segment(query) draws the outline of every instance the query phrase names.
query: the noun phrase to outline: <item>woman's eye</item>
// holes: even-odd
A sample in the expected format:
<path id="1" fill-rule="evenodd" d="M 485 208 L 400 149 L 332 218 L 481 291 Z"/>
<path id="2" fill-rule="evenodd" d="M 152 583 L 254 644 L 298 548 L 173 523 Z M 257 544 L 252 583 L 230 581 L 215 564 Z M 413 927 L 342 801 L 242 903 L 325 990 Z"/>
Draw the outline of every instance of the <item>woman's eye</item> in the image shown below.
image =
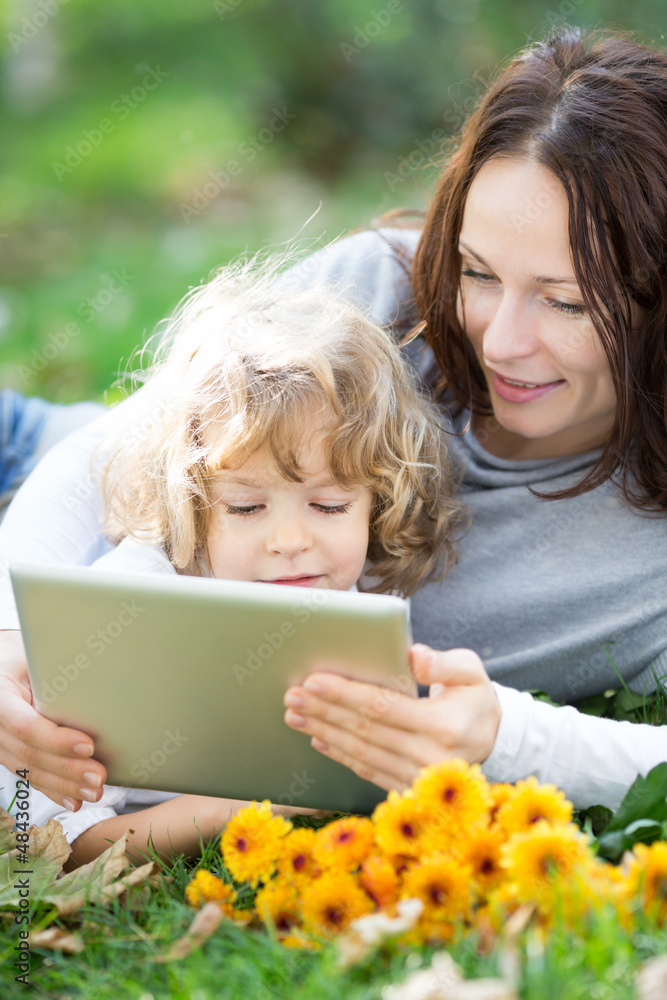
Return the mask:
<path id="1" fill-rule="evenodd" d="M 229 514 L 238 515 L 249 515 L 263 508 L 262 505 L 258 504 L 245 506 L 239 505 L 225 504 L 225 512 Z"/>
<path id="2" fill-rule="evenodd" d="M 462 276 L 467 277 L 482 283 L 489 283 L 496 280 L 494 276 L 485 272 L 480 272 L 467 267 L 461 271 Z"/>
<path id="3" fill-rule="evenodd" d="M 329 505 L 314 503 L 310 505 L 314 508 L 325 514 L 340 514 L 348 512 L 352 505 L 352 501 L 347 503 L 336 505 Z"/>
<path id="4" fill-rule="evenodd" d="M 552 300 L 551 303 L 552 308 L 567 315 L 576 316 L 583 316 L 586 312 L 586 308 L 580 304 L 566 302 L 558 300 Z"/>

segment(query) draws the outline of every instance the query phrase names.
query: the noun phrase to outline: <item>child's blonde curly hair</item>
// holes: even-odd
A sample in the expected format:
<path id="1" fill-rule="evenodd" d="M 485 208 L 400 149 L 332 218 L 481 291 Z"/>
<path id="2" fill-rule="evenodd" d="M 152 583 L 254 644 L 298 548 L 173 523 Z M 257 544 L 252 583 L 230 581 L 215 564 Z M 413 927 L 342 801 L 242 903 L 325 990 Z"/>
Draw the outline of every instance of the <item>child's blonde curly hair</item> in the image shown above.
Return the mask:
<path id="1" fill-rule="evenodd" d="M 281 259 L 262 262 L 244 261 L 221 269 L 208 284 L 188 295 L 168 324 L 153 360 L 138 428 L 135 407 L 132 426 L 120 425 L 103 446 L 106 457 L 102 481 L 107 529 L 116 540 L 127 534 L 162 545 L 178 572 L 197 575 L 211 571 L 207 545 L 211 508 L 211 484 L 217 471 L 237 467 L 262 448 L 288 480 L 301 481 L 300 445 L 323 432 L 330 473 L 343 487 L 365 487 L 373 493 L 368 556 L 375 585 L 365 589 L 410 595 L 424 582 L 444 576 L 454 559 L 453 530 L 462 509 L 452 496 L 452 479 L 438 408 L 422 393 L 390 335 L 325 285 L 300 289 L 280 274 Z"/>

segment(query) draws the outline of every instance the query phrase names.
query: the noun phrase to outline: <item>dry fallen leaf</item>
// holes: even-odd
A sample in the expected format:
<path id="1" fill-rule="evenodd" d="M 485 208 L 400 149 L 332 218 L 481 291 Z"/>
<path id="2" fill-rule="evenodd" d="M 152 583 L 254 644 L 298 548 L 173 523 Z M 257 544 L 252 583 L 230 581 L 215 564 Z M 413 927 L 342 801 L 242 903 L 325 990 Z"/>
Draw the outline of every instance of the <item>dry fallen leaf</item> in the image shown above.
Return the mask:
<path id="1" fill-rule="evenodd" d="M 636 981 L 636 990 L 637 1000 L 664 1000 L 667 995 L 667 955 L 661 955 L 648 960 L 640 969 Z"/>
<path id="2" fill-rule="evenodd" d="M 401 984 L 384 987 L 382 991 L 382 1000 L 445 1000 L 449 995 L 447 991 L 461 981 L 461 971 L 448 952 L 438 952 L 433 957 L 431 967 L 416 972 L 411 975 Z"/>
<path id="3" fill-rule="evenodd" d="M 88 903 L 105 903 L 123 893 L 131 886 L 139 885 L 155 874 L 157 866 L 152 861 L 128 872 L 130 861 L 126 854 L 127 833 L 95 860 L 63 875 L 62 864 L 71 853 L 63 834 L 61 825 L 56 820 L 50 820 L 44 827 L 30 829 L 29 864 L 24 869 L 16 849 L 0 856 L 0 906 L 20 906 L 20 892 L 29 889 L 31 900 L 55 905 L 60 915 L 69 915 L 78 911 Z"/>
<path id="4" fill-rule="evenodd" d="M 202 945 L 217 929 L 223 918 L 223 914 L 219 905 L 214 902 L 208 902 L 198 912 L 185 934 L 174 942 L 166 953 L 155 958 L 154 961 L 164 963 L 183 959 Z"/>
<path id="5" fill-rule="evenodd" d="M 498 960 L 498 968 L 501 976 L 504 981 L 515 985 L 519 983 L 521 972 L 521 957 L 518 944 L 519 935 L 525 930 L 536 911 L 535 905 L 526 903 L 519 906 L 506 922 L 500 934 L 500 944 Z"/>
<path id="6" fill-rule="evenodd" d="M 397 916 L 393 917 L 381 911 L 354 920 L 346 931 L 337 937 L 338 964 L 344 968 L 357 964 L 373 949 L 389 939 L 411 930 L 416 924 L 423 909 L 423 902 L 418 899 L 406 899 L 399 902 L 396 907 Z"/>
<path id="7" fill-rule="evenodd" d="M 64 835 L 62 825 L 51 817 L 43 827 L 32 826 L 29 830 L 28 854 L 31 860 L 38 857 L 47 858 L 56 862 L 61 868 L 69 857 L 71 853 L 71 848 Z"/>
<path id="8" fill-rule="evenodd" d="M 434 954 L 431 967 L 412 974 L 402 984 L 386 987 L 382 991 L 382 1000 L 519 1000 L 518 995 L 508 983 L 500 979 L 463 980 L 460 969 L 446 951 Z"/>
<path id="9" fill-rule="evenodd" d="M 15 821 L 13 817 L 7 812 L 0 807 L 0 854 L 8 852 L 14 849 L 16 845 L 15 833 L 12 833 Z"/>
<path id="10" fill-rule="evenodd" d="M 57 927 L 51 927 L 43 930 L 34 932 L 29 935 L 29 942 L 31 946 L 54 950 L 58 950 L 68 954 L 75 954 L 81 952 L 84 948 L 84 943 L 79 936 L 65 931 Z"/>
<path id="11" fill-rule="evenodd" d="M 512 986 L 503 980 L 495 978 L 466 980 L 453 987 L 450 991 L 443 995 L 448 1000 L 519 1000 L 519 996 Z"/>

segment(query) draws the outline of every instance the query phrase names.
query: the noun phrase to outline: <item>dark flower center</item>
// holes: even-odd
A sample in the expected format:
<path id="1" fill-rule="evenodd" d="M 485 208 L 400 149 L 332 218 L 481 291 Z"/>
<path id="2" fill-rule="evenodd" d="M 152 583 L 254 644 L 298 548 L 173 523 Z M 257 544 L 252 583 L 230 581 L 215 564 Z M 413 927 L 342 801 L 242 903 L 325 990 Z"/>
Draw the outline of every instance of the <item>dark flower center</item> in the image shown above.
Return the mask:
<path id="1" fill-rule="evenodd" d="M 440 886 L 434 886 L 429 887 L 429 894 L 431 901 L 435 904 L 440 904 L 445 902 L 447 897 L 446 891 Z"/>
<path id="2" fill-rule="evenodd" d="M 298 854 L 293 859 L 293 866 L 294 870 L 299 871 L 305 866 L 306 862 L 306 858 L 304 854 Z"/>
<path id="3" fill-rule="evenodd" d="M 415 830 L 413 825 L 408 822 L 404 822 L 401 826 L 401 831 L 404 836 L 409 837 L 415 837 Z"/>
<path id="4" fill-rule="evenodd" d="M 238 837 L 236 841 L 236 849 L 242 852 L 248 849 L 248 842 L 246 838 L 242 837 Z"/>

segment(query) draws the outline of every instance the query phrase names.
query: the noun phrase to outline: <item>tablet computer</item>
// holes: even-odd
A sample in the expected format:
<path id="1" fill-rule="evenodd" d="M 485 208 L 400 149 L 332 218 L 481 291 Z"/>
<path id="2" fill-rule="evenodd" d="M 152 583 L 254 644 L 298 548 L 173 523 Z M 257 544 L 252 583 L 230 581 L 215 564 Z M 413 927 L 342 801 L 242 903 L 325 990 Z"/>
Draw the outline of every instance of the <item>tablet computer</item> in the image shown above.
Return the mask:
<path id="1" fill-rule="evenodd" d="M 121 574 L 81 567 L 13 567 L 11 575 L 24 638 L 36 707 L 53 721 L 85 731 L 95 740 L 95 757 L 107 767 L 109 784 L 211 795 L 368 814 L 387 793 L 312 749 L 308 735 L 291 730 L 284 722 L 283 694 L 290 685 L 302 682 L 310 671 L 327 665 L 352 678 L 382 685 L 385 691 L 377 707 L 378 715 L 399 693 L 417 693 L 407 665 L 410 636 L 407 602 L 397 597 L 191 577 Z"/>

